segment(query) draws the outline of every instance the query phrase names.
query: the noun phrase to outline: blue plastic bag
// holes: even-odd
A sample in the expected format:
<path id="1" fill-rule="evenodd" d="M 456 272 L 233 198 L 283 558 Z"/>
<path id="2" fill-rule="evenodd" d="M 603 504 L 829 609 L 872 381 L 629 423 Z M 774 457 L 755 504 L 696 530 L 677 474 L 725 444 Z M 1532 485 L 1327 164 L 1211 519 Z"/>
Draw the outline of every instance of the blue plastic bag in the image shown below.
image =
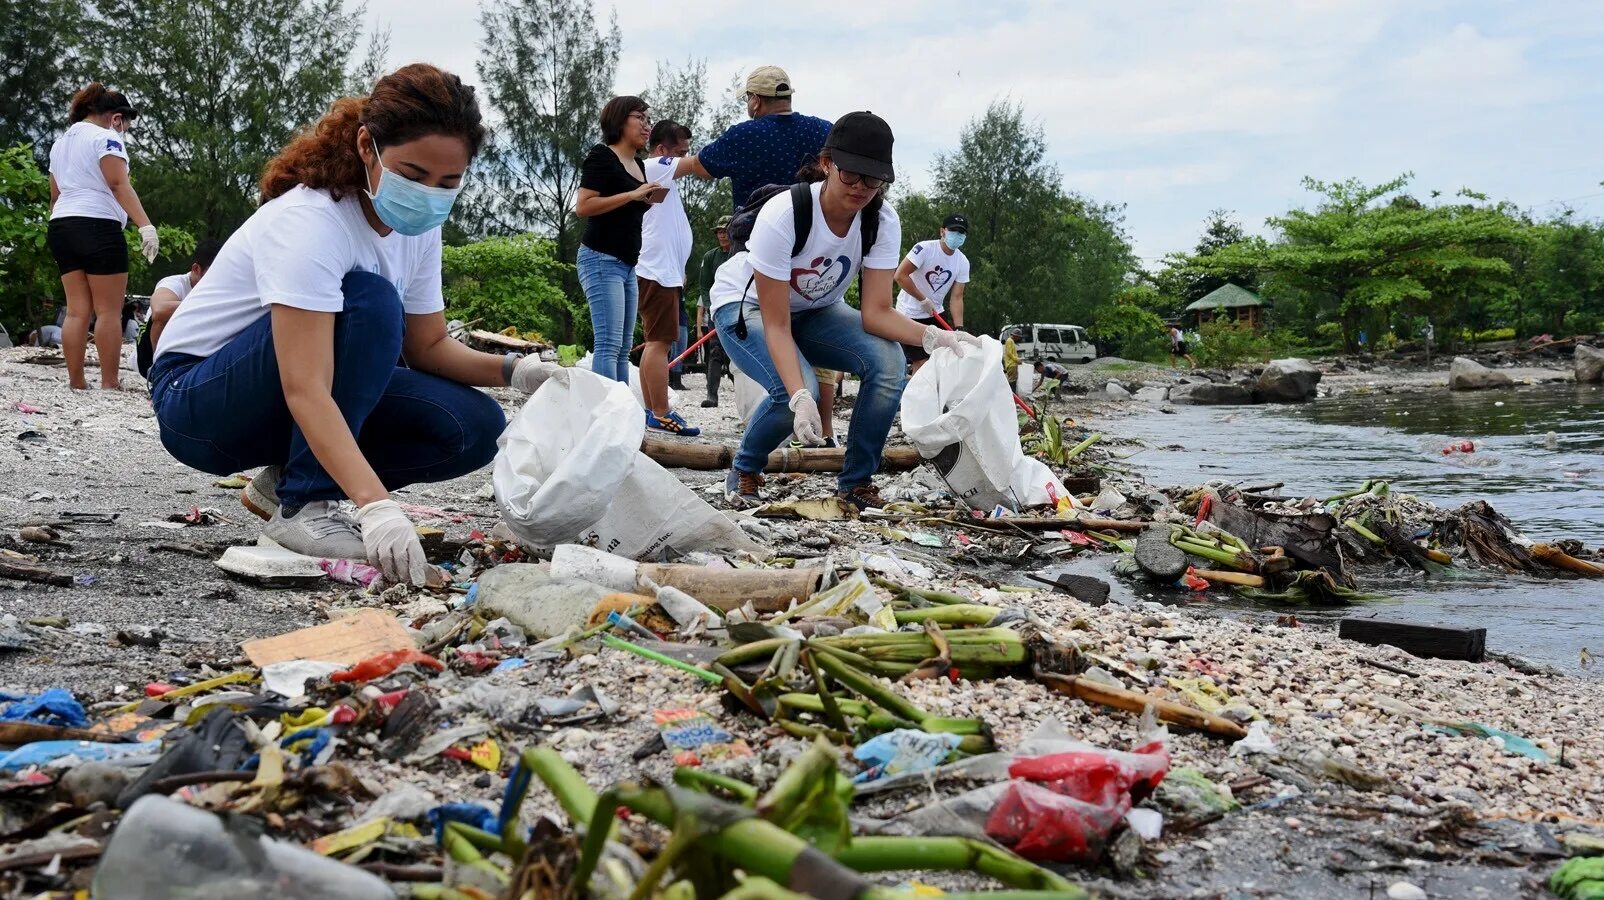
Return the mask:
<path id="1" fill-rule="evenodd" d="M 60 688 L 52 688 L 32 697 L 18 697 L 14 695 L 0 695 L 0 700 L 12 701 L 0 714 L 0 720 L 11 721 L 26 721 L 53 725 L 84 728 L 89 724 L 85 709 L 68 690 Z"/>
<path id="2" fill-rule="evenodd" d="M 161 755 L 161 741 L 158 739 L 139 743 L 107 743 L 64 740 L 35 742 L 23 745 L 0 756 L 0 771 L 19 770 L 31 766 L 44 765 L 55 760 L 69 756 L 75 756 L 84 761 L 114 762 L 120 760 L 146 756 L 157 757 Z"/>
<path id="3" fill-rule="evenodd" d="M 959 735 L 931 733 L 912 729 L 899 729 L 876 736 L 854 749 L 853 757 L 869 766 L 853 778 L 854 783 L 863 783 L 902 774 L 923 771 L 939 765 L 962 742 Z"/>

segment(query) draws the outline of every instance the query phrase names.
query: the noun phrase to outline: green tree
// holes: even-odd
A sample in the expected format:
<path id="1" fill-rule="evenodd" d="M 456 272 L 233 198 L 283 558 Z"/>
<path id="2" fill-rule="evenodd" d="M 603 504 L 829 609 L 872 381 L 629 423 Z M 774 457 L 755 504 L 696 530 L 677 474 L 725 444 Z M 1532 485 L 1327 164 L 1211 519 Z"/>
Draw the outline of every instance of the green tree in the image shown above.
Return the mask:
<path id="1" fill-rule="evenodd" d="M 1572 210 L 1565 210 L 1552 220 L 1533 227 L 1532 256 L 1528 279 L 1520 292 L 1531 300 L 1536 327 L 1555 334 L 1595 330 L 1604 318 L 1604 223 L 1578 220 Z"/>
<path id="2" fill-rule="evenodd" d="M 46 246 L 49 190 L 47 177 L 37 165 L 30 144 L 18 144 L 0 151 L 0 320 L 15 337 L 49 322 L 50 299 L 59 293 L 59 282 L 53 260 Z"/>
<path id="3" fill-rule="evenodd" d="M 267 160 L 288 142 L 295 130 L 315 119 L 354 82 L 356 69 L 377 67 L 371 59 L 352 64 L 363 8 L 347 9 L 342 0 L 191 0 L 180 4 L 155 0 L 94 0 L 91 57 L 103 80 L 126 93 L 142 109 L 134 134 L 131 174 L 154 221 L 185 227 L 204 237 L 224 238 L 255 209 L 259 176 Z"/>
<path id="4" fill-rule="evenodd" d="M 1115 355 L 1134 360 L 1159 360 L 1167 342 L 1164 320 L 1152 310 L 1150 301 L 1156 294 L 1149 285 L 1131 285 L 1113 302 L 1099 309 L 1093 322 L 1093 333 L 1101 355 Z"/>
<path id="5" fill-rule="evenodd" d="M 585 322 L 582 299 L 576 303 L 561 285 L 570 266 L 557 260 L 553 241 L 531 234 L 490 237 L 467 245 L 443 247 L 442 261 L 443 291 L 448 300 L 447 316 L 467 322 L 477 321 L 480 327 L 497 331 L 510 327 L 551 336 L 558 324 L 578 319 Z"/>
<path id="6" fill-rule="evenodd" d="M 479 74 L 490 103 L 501 117 L 496 137 L 486 148 L 476 171 L 472 201 L 464 210 L 469 233 L 513 233 L 532 231 L 551 237 L 558 261 L 571 264 L 578 252 L 579 222 L 573 211 L 583 157 L 599 138 L 598 113 L 612 94 L 622 37 L 614 16 L 605 29 L 598 27 L 591 5 L 583 0 L 487 0 L 480 12 Z M 565 344 L 577 340 L 574 318 L 565 315 L 557 331 Z M 578 282 L 571 272 L 565 275 L 564 289 L 578 296 Z"/>
<path id="7" fill-rule="evenodd" d="M 1258 278 L 1252 269 L 1232 271 L 1207 270 L 1182 264 L 1176 269 L 1181 282 L 1179 290 L 1183 305 L 1198 300 L 1228 283 L 1233 283 L 1253 291 L 1259 290 Z M 1231 210 L 1213 209 L 1205 221 L 1203 231 L 1193 252 L 1196 257 L 1210 256 L 1225 248 L 1242 242 L 1247 236 Z"/>
<path id="8" fill-rule="evenodd" d="M 76 0 L 0 0 L 0 149 L 31 142 L 37 158 L 42 162 L 50 143 L 65 121 L 72 92 L 83 85 L 74 81 L 80 76 L 79 37 L 84 33 L 82 4 Z"/>

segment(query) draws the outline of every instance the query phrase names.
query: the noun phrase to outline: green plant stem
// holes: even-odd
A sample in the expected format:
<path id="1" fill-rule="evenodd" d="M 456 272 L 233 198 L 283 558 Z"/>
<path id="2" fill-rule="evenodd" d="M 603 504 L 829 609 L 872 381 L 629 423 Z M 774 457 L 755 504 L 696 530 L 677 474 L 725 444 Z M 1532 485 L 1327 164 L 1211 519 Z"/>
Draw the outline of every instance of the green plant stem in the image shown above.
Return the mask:
<path id="1" fill-rule="evenodd" d="M 1208 559 L 1241 571 L 1252 572 L 1257 568 L 1252 560 L 1233 550 L 1227 550 L 1182 538 L 1170 541 L 1173 545 L 1187 553 Z"/>
<path id="2" fill-rule="evenodd" d="M 814 694 L 794 693 L 779 695 L 777 699 L 780 706 L 821 715 L 824 714 L 824 704 L 820 696 Z M 838 698 L 835 701 L 839 709 L 846 715 L 861 719 L 868 717 L 871 713 L 870 706 L 860 701 Z"/>
<path id="3" fill-rule="evenodd" d="M 922 722 L 928 714 L 875 679 L 855 669 L 827 653 L 818 655 L 818 664 L 839 683 L 891 713 L 914 722 Z"/>
<path id="4" fill-rule="evenodd" d="M 772 656 L 785 645 L 791 643 L 791 639 L 783 638 L 771 638 L 744 644 L 733 648 L 716 658 L 717 662 L 728 667 L 732 667 Z"/>
<path id="5" fill-rule="evenodd" d="M 1379 546 L 1384 546 L 1385 542 L 1382 538 L 1361 524 L 1355 518 L 1350 518 L 1345 520 L 1343 524 L 1372 544 Z"/>
<path id="6" fill-rule="evenodd" d="M 834 696 L 829 689 L 824 676 L 816 661 L 814 652 L 810 650 L 803 654 L 809 672 L 814 681 L 825 719 L 838 731 L 849 732 L 850 728 L 843 713 Z"/>
<path id="7" fill-rule="evenodd" d="M 915 837 L 863 836 L 854 838 L 850 844 L 835 855 L 837 860 L 860 872 L 911 870 L 976 871 L 1013 888 L 1066 891 L 1065 897 L 1087 897 L 1084 891 L 1064 878 L 1001 848 L 966 838 L 948 837 Z"/>
<path id="8" fill-rule="evenodd" d="M 1101 432 L 1095 432 L 1064 453 L 1061 462 L 1066 463 L 1094 444 L 1101 440 L 1102 436 Z"/>
<path id="9" fill-rule="evenodd" d="M 824 778 L 837 768 L 838 757 L 834 747 L 824 739 L 817 739 L 800 757 L 783 771 L 770 788 L 754 803 L 754 809 L 759 816 L 774 822 L 784 822 L 791 819 L 796 809 L 806 798 L 819 780 Z"/>
<path id="10" fill-rule="evenodd" d="M 601 639 L 606 646 L 625 651 L 693 675 L 708 683 L 724 684 L 724 677 L 699 666 L 684 662 L 648 648 L 643 647 L 609 634 L 602 634 Z"/>
<path id="11" fill-rule="evenodd" d="M 701 769 L 689 767 L 676 767 L 673 775 L 675 783 L 683 787 L 700 790 L 711 788 L 722 790 L 735 796 L 743 803 L 752 803 L 759 795 L 756 787 L 740 780 Z"/>
<path id="12" fill-rule="evenodd" d="M 1002 611 L 996 608 L 977 604 L 955 604 L 942 606 L 894 611 L 895 620 L 899 625 L 912 623 L 918 624 L 930 621 L 944 627 L 983 626 L 995 619 Z"/>

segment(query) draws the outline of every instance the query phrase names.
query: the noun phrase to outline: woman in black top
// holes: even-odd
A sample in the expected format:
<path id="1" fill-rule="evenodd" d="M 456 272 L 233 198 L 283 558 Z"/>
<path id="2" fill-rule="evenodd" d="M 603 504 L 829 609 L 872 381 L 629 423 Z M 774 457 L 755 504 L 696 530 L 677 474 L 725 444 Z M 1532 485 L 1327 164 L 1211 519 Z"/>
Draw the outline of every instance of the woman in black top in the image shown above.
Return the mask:
<path id="1" fill-rule="evenodd" d="M 592 148 L 583 163 L 575 210 L 577 215 L 587 219 L 577 258 L 577 272 L 591 311 L 593 338 L 593 372 L 627 384 L 629 377 L 629 353 L 635 328 L 638 292 L 634 269 L 639 256 L 643 216 L 649 204 L 662 201 L 667 189 L 646 181 L 638 156 L 648 145 L 650 122 L 647 104 L 635 95 L 611 98 L 600 114 L 603 143 Z"/>

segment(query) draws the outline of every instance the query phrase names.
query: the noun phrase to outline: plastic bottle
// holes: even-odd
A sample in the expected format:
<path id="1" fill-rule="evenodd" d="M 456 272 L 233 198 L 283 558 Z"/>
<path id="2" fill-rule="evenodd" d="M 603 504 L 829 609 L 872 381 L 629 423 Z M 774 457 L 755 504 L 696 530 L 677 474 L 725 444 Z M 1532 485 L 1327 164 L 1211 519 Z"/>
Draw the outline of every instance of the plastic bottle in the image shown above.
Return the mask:
<path id="1" fill-rule="evenodd" d="M 146 795 L 131 806 L 116 829 L 96 869 L 91 889 L 93 900 L 179 900 L 226 897 L 230 900 L 272 900 L 291 896 L 303 900 L 393 900 L 394 892 L 382 879 L 356 868 L 260 834 L 256 820 L 240 817 L 223 818 L 163 796 Z"/>

